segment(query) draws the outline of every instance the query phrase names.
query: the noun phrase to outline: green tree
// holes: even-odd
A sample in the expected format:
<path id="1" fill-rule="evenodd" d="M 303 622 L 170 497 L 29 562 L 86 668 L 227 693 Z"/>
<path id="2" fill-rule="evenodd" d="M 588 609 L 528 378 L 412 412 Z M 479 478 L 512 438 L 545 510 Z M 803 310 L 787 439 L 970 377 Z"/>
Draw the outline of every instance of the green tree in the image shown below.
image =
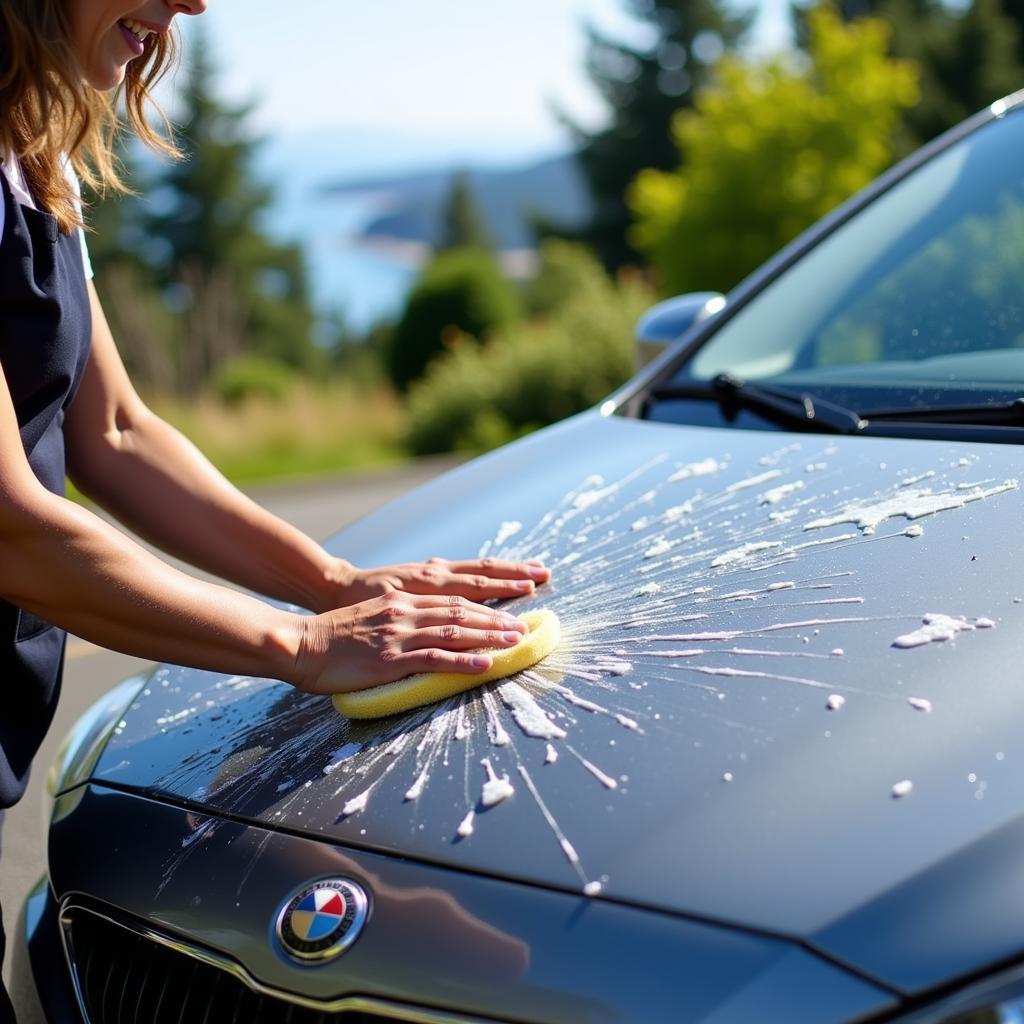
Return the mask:
<path id="1" fill-rule="evenodd" d="M 972 0 L 964 6 L 952 6 L 939 0 L 842 0 L 837 9 L 847 21 L 869 14 L 881 18 L 891 26 L 891 55 L 916 62 L 921 76 L 918 102 L 905 112 L 896 145 L 897 155 L 903 155 L 1000 97 L 1020 88 L 1024 78 L 1024 4 L 1019 0 Z M 804 15 L 797 9 L 798 38 L 807 38 L 802 23 Z"/>
<path id="2" fill-rule="evenodd" d="M 135 385 L 147 392 L 168 391 L 175 386 L 175 371 L 172 356 L 175 336 L 175 319 L 163 302 L 152 275 L 140 254 L 146 245 L 144 197 L 136 193 L 94 192 L 85 186 L 83 196 L 89 255 L 95 276 L 94 281 L 122 358 Z M 139 181 L 138 163 L 133 153 L 124 143 L 124 136 L 118 136 L 117 153 L 124 180 L 129 183 Z"/>
<path id="3" fill-rule="evenodd" d="M 403 390 L 423 374 L 429 364 L 451 341 L 464 334 L 485 340 L 492 331 L 515 322 L 519 316 L 519 298 L 488 251 L 468 247 L 444 251 L 430 263 L 408 297 L 402 314 L 389 338 L 385 356 L 389 374 L 396 387 Z"/>
<path id="4" fill-rule="evenodd" d="M 302 257 L 297 246 L 277 244 L 262 231 L 261 218 L 272 198 L 271 190 L 255 178 L 253 162 L 258 144 L 247 128 L 248 106 L 231 106 L 216 97 L 214 60 L 205 36 L 197 31 L 190 48 L 191 60 L 177 120 L 182 160 L 165 166 L 149 188 L 152 202 L 146 229 L 157 242 L 153 249 L 154 271 L 167 299 L 184 314 L 185 325 L 178 354 L 180 383 L 186 392 L 200 386 L 220 363 L 239 354 L 256 354 L 307 370 L 317 363 L 317 352 L 312 341 L 313 314 L 309 303 Z"/>
<path id="5" fill-rule="evenodd" d="M 611 279 L 587 251 L 556 243 L 544 255 L 572 271 L 562 279 L 568 288 L 544 315 L 495 331 L 485 345 L 466 337 L 436 358 L 409 391 L 407 444 L 412 452 L 422 454 L 452 450 L 482 451 L 597 404 L 636 371 L 632 334 L 637 320 L 653 301 L 649 287 L 634 274 Z"/>
<path id="6" fill-rule="evenodd" d="M 586 72 L 609 108 L 609 123 L 596 131 L 588 131 L 563 116 L 576 141 L 579 165 L 591 195 L 593 213 L 589 226 L 571 236 L 591 247 L 609 271 L 637 261 L 637 253 L 626 238 L 631 217 L 624 198 L 628 185 L 644 166 L 670 170 L 679 160 L 671 139 L 670 123 L 679 108 L 692 108 L 697 91 L 709 80 L 710 70 L 722 52 L 733 49 L 749 26 L 752 14 L 734 14 L 719 0 L 623 0 L 627 10 L 653 38 L 647 46 L 631 45 L 589 27 Z M 543 225 L 541 230 L 566 235 L 554 225 Z"/>
<path id="7" fill-rule="evenodd" d="M 463 170 L 454 175 L 450 191 L 441 213 L 441 229 L 440 238 L 436 248 L 440 251 L 468 246 L 483 249 L 492 249 L 492 244 L 473 194 L 473 189 L 469 174 Z"/>
<path id="8" fill-rule="evenodd" d="M 777 59 L 761 63 L 726 57 L 717 69 L 716 84 L 700 92 L 695 110 L 678 113 L 672 129 L 682 162 L 677 172 L 643 171 L 629 192 L 636 219 L 633 240 L 653 260 L 663 292 L 677 293 L 708 288 L 727 290 L 793 237 L 868 182 L 891 161 L 891 138 L 901 112 L 918 98 L 914 64 L 886 56 L 890 30 L 880 19 L 864 19 L 846 26 L 831 9 L 822 7 L 808 14 L 810 60 L 806 68 Z"/>

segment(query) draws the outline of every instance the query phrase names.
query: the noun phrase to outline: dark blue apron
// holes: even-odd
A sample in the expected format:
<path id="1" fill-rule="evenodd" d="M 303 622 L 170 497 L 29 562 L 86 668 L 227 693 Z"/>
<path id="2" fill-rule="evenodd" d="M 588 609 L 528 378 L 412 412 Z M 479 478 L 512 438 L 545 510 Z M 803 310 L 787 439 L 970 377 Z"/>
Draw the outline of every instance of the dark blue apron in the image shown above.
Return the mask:
<path id="1" fill-rule="evenodd" d="M 15 408 L 21 439 L 30 467 L 45 487 L 58 495 L 65 491 L 64 415 L 81 379 L 90 348 L 91 316 L 79 236 L 59 234 L 56 220 L 48 214 L 17 203 L 4 173 L 0 173 L 4 207 L 3 235 L 0 239 L 0 362 Z M 0 808 L 12 806 L 24 793 L 30 765 L 51 723 L 59 693 L 65 642 L 64 632 L 6 601 L 0 602 Z"/>

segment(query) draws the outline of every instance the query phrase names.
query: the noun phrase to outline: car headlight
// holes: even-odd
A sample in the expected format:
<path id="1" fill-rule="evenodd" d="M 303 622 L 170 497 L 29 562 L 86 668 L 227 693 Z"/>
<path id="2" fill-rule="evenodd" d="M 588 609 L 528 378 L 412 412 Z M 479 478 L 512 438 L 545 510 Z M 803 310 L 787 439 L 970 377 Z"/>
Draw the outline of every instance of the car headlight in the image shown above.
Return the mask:
<path id="1" fill-rule="evenodd" d="M 1024 967 L 1018 966 L 964 988 L 943 1000 L 899 1018 L 894 1024 L 1024 1024 Z"/>
<path id="2" fill-rule="evenodd" d="M 96 701 L 77 721 L 64 737 L 48 770 L 45 786 L 47 801 L 44 811 L 48 820 L 54 799 L 62 793 L 78 785 L 89 777 L 111 733 L 120 723 L 124 714 L 138 695 L 148 677 L 144 675 L 137 675 L 125 680 Z"/>

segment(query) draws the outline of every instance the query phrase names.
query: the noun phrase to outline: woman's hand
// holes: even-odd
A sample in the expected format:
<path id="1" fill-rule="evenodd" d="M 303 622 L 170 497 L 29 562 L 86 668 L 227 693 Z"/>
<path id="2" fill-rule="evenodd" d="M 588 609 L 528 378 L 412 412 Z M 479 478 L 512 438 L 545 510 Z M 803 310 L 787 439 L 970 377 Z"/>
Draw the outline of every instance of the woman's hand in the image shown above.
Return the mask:
<path id="1" fill-rule="evenodd" d="M 498 610 L 473 603 L 458 595 L 418 595 L 392 589 L 382 596 L 318 615 L 300 617 L 301 636 L 291 681 L 303 691 L 326 694 L 356 690 L 393 681 L 418 672 L 481 673 L 492 665 L 491 656 L 472 652 L 484 648 L 506 649 L 516 645 L 527 629 L 522 622 Z"/>
<path id="2" fill-rule="evenodd" d="M 329 588 L 320 610 L 353 604 L 397 590 L 420 595 L 460 596 L 476 602 L 492 599 L 508 599 L 528 595 L 539 585 L 550 580 L 550 570 L 537 560 L 519 562 L 490 558 L 460 561 L 432 558 L 425 562 L 394 565 L 371 569 L 360 569 L 340 559 L 336 561 L 331 576 L 336 581 L 333 589 Z"/>

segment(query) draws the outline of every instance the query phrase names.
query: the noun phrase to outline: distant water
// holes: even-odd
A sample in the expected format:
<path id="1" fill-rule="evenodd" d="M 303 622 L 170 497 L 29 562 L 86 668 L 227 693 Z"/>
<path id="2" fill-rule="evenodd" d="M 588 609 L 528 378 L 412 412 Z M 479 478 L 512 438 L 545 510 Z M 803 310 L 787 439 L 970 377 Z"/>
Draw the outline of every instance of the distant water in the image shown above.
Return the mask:
<path id="1" fill-rule="evenodd" d="M 260 159 L 260 172 L 273 186 L 275 200 L 266 222 L 267 231 L 280 240 L 300 243 L 305 256 L 314 305 L 320 313 L 341 315 L 351 330 L 362 332 L 379 320 L 397 314 L 418 273 L 414 265 L 389 257 L 359 241 L 359 231 L 387 209 L 388 196 L 380 193 L 351 194 L 325 193 L 324 187 L 345 180 L 371 180 L 429 168 L 471 166 L 512 166 L 548 155 L 550 147 L 532 149 L 513 140 L 455 140 L 393 137 L 351 132 L 269 139 Z"/>
<path id="2" fill-rule="evenodd" d="M 357 241 L 358 232 L 381 211 L 382 199 L 376 196 L 324 196 L 316 183 L 297 179 L 281 190 L 268 219 L 267 228 L 277 238 L 300 243 L 304 254 L 314 306 L 323 314 L 337 314 L 352 330 L 363 331 L 379 320 L 397 313 L 416 275 L 415 270 L 369 249 Z"/>

